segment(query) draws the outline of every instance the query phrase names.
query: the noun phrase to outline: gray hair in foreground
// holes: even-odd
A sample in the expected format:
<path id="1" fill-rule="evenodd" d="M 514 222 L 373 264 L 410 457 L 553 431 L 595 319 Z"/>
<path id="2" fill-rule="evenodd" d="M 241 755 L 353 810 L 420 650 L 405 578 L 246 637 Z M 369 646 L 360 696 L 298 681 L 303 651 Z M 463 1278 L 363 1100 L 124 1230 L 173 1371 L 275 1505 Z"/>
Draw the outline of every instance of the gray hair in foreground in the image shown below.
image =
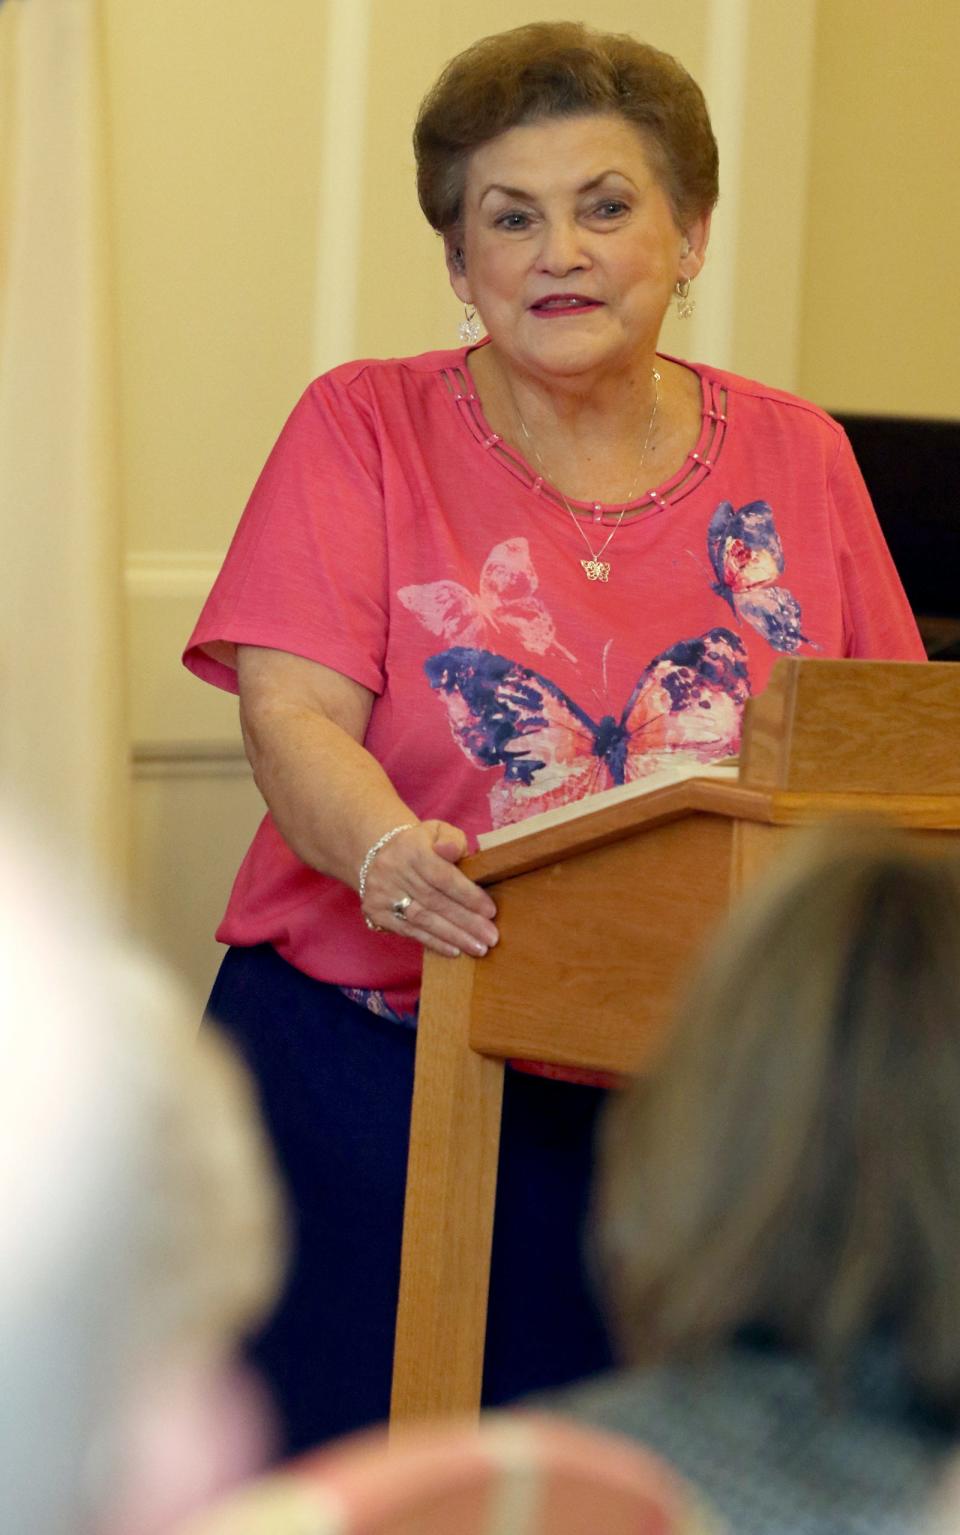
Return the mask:
<path id="1" fill-rule="evenodd" d="M 934 839 L 834 827 L 812 837 L 749 897 L 720 934 L 692 986 L 658 1073 L 623 1094 L 605 1122 L 597 1213 L 601 1259 L 626 1352 L 638 1363 L 705 1354 L 755 1323 L 816 1362 L 825 1390 L 840 1387 L 861 1343 L 880 1333 L 894 1338 L 913 1389 L 932 1405 L 960 1410 L 960 1314 L 955 1297 L 960 1264 L 960 861 Z"/>

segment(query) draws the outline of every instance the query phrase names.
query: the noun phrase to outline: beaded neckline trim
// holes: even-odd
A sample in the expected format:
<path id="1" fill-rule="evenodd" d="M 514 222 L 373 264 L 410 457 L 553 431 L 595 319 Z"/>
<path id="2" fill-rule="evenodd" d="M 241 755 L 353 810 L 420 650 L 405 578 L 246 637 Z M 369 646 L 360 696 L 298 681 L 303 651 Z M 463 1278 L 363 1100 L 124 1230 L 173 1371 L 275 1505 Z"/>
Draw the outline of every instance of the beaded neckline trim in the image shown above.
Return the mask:
<path id="1" fill-rule="evenodd" d="M 510 445 L 491 429 L 485 418 L 469 372 L 464 364 L 444 369 L 444 379 L 464 424 L 476 442 L 533 494 L 562 512 L 569 510 L 585 521 L 601 523 L 622 518 L 624 526 L 644 515 L 661 509 L 686 497 L 708 477 L 718 462 L 727 428 L 727 391 L 715 380 L 699 372 L 701 391 L 701 430 L 695 447 L 675 475 L 631 502 L 615 504 L 570 500 L 568 509 L 554 488 Z"/>

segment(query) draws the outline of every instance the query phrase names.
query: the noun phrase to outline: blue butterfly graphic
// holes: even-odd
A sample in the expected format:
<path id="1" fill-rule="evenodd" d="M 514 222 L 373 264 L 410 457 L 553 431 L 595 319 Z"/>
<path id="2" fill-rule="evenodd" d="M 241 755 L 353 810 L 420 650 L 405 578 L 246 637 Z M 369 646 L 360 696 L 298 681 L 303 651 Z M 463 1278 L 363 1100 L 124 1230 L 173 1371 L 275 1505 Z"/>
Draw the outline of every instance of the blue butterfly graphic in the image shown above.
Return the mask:
<path id="1" fill-rule="evenodd" d="M 706 761 L 737 751 L 743 705 L 750 691 L 745 652 L 740 639 L 727 628 L 715 628 L 696 638 L 678 642 L 654 658 L 642 672 L 618 721 L 612 714 L 595 721 L 552 681 L 515 661 L 486 650 L 457 646 L 429 657 L 424 666 L 431 687 L 440 694 L 447 709 L 454 740 L 477 767 L 503 769 L 490 794 L 493 825 L 501 825 L 603 789 L 637 779 L 678 758 Z"/>
<path id="2" fill-rule="evenodd" d="M 707 534 L 708 554 L 716 579 L 711 588 L 744 620 L 776 650 L 792 653 L 808 640 L 802 631 L 802 612 L 799 602 L 786 587 L 774 584 L 784 570 L 784 556 L 772 509 L 767 502 L 758 499 L 735 510 L 730 502 L 721 502 L 711 517 Z"/>

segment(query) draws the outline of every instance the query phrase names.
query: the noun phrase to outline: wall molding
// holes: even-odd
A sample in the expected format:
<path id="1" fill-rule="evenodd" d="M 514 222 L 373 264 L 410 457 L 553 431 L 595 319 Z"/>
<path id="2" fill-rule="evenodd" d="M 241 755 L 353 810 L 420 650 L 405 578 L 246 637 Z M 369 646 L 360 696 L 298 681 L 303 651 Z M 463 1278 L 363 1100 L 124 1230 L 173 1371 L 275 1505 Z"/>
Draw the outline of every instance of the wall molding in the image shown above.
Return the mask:
<path id="1" fill-rule="evenodd" d="M 251 777 L 251 769 L 241 743 L 216 743 L 201 741 L 179 740 L 160 742 L 137 742 L 131 750 L 131 770 L 133 778 L 137 781 L 176 778 Z"/>
<path id="2" fill-rule="evenodd" d="M 208 593 L 219 571 L 223 558 L 223 551 L 206 550 L 169 552 L 163 551 L 135 550 L 129 552 L 125 565 L 124 580 L 127 597 L 132 600 L 145 599 L 198 598 L 198 606 Z"/>
<path id="3" fill-rule="evenodd" d="M 356 350 L 358 286 L 363 219 L 364 158 L 369 72 L 370 0 L 329 0 L 327 42 L 321 88 L 324 102 L 320 160 L 312 355 L 312 372 L 317 375 L 354 357 Z"/>
<path id="4" fill-rule="evenodd" d="M 709 259 L 697 284 L 699 304 L 691 326 L 691 355 L 708 358 L 716 366 L 735 370 L 735 317 L 740 229 L 740 191 L 743 172 L 744 136 L 744 106 L 747 88 L 750 0 L 711 0 L 707 12 L 705 70 L 702 82 L 721 156 L 722 195 L 714 215 Z"/>

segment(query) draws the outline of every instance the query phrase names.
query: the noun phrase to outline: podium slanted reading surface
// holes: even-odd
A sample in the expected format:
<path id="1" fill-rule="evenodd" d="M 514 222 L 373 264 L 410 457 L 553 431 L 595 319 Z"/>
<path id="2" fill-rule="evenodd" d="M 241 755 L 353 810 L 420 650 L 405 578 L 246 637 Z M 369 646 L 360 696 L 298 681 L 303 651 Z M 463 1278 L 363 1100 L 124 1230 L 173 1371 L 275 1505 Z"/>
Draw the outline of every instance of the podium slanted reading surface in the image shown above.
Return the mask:
<path id="1" fill-rule="evenodd" d="M 425 957 L 417 1048 L 391 1413 L 392 1423 L 479 1410 L 505 1059 L 526 1059 L 628 1074 L 650 1070 L 664 1039 L 678 993 L 705 939 L 743 889 L 780 851 L 798 827 L 838 815 L 867 815 L 916 830 L 934 851 L 960 840 L 960 665 L 788 658 L 777 662 L 766 691 L 747 705 L 738 778 L 732 783 L 695 778 L 635 795 L 595 809 L 584 799 L 568 819 L 480 851 L 463 862 L 464 872 L 489 889 L 497 904 L 501 942 L 485 959 Z"/>

